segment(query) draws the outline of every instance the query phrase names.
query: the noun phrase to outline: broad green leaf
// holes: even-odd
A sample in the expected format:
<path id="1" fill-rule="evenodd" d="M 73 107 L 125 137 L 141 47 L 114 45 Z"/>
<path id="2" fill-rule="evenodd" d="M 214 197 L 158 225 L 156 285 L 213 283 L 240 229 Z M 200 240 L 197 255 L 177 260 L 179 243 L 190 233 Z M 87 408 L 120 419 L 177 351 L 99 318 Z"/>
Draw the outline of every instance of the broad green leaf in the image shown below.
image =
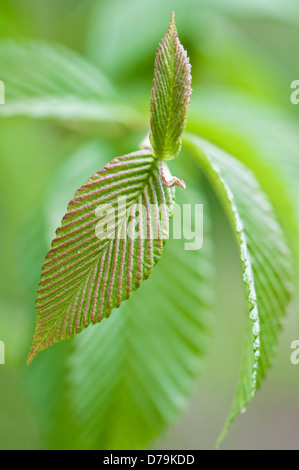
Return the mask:
<path id="1" fill-rule="evenodd" d="M 62 121 L 80 121 L 115 122 L 125 123 L 137 116 L 129 107 L 114 103 L 113 99 L 116 95 L 114 88 L 98 69 L 76 53 L 61 45 L 51 45 L 46 43 L 30 41 L 16 42 L 3 40 L 0 44 L 0 58 L 1 66 L 0 79 L 5 83 L 5 105 L 0 106 L 0 116 L 6 117 L 13 116 L 24 116 L 34 118 L 44 118 Z"/>
<path id="2" fill-rule="evenodd" d="M 178 414 L 184 410 L 203 364 L 203 358 L 210 341 L 211 311 L 210 307 L 211 297 L 210 287 L 212 270 L 209 263 L 210 253 L 208 206 L 204 202 L 204 224 L 205 230 L 204 245 L 201 250 L 189 251 L 184 249 L 186 240 L 169 240 L 162 258 L 149 281 L 145 283 L 131 299 L 100 324 L 86 330 L 73 341 L 74 349 L 69 361 L 70 371 L 69 403 L 77 420 L 84 447 L 90 449 L 137 449 L 152 446 L 152 441 L 177 419 Z M 189 179 L 186 192 L 179 191 L 178 196 L 184 203 L 203 203 L 200 191 L 190 192 Z"/>
<path id="3" fill-rule="evenodd" d="M 228 214 L 238 242 L 243 271 L 243 279 L 247 293 L 249 318 L 240 380 L 230 414 L 222 435 L 221 440 L 238 413 L 243 410 L 253 397 L 272 363 L 279 333 L 281 329 L 281 323 L 290 300 L 292 288 L 292 278 L 291 257 L 285 241 L 284 236 L 267 197 L 262 191 L 253 174 L 240 162 L 211 144 L 189 133 L 185 140 L 187 146 L 206 174 L 219 196 Z"/>
<path id="4" fill-rule="evenodd" d="M 150 140 L 153 150 L 154 155 L 159 159 L 172 159 L 179 155 L 181 147 L 181 138 L 185 127 L 188 108 L 190 104 L 191 86 L 191 68 L 187 54 L 183 47 L 179 41 L 174 20 L 174 14 L 172 13 L 171 21 L 167 32 L 159 46 L 155 61 L 154 84 L 152 90 L 150 126 Z"/>
<path id="5" fill-rule="evenodd" d="M 161 256 L 163 248 L 168 236 L 168 222 L 173 210 L 174 200 L 173 190 L 162 183 L 158 168 L 158 160 L 151 155 L 147 149 L 113 159 L 100 171 L 96 173 L 77 191 L 73 200 L 69 203 L 68 210 L 56 235 L 43 267 L 37 302 L 37 325 L 32 348 L 28 358 L 29 363 L 37 353 L 54 343 L 73 336 L 92 323 L 98 322 L 103 318 L 109 316 L 113 308 L 119 306 L 122 301 L 130 297 L 131 292 L 137 289 L 143 280 L 148 278 L 154 266 Z"/>

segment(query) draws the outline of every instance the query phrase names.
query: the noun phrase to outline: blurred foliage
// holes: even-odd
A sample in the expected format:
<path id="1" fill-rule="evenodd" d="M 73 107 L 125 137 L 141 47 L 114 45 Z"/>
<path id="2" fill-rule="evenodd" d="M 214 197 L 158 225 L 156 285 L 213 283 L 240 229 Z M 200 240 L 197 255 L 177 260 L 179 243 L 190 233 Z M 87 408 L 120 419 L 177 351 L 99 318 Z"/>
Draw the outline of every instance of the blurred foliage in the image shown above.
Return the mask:
<path id="1" fill-rule="evenodd" d="M 298 188 L 299 108 L 290 103 L 290 82 L 299 78 L 298 47 L 299 3 L 294 0 L 228 0 L 189 0 L 182 2 L 175 0 L 101 0 L 29 1 L 11 0 L 1 4 L 0 40 L 36 40 L 70 48 L 95 64 L 121 100 L 121 105 L 127 110 L 126 119 L 108 119 L 101 106 L 85 112 L 78 104 L 76 120 L 44 114 L 45 121 L 37 120 L 32 112 L 28 118 L 22 114 L 0 120 L 0 233 L 1 239 L 0 252 L 2 272 L 0 288 L 0 338 L 6 344 L 6 365 L 0 367 L 0 448 L 63 448 L 81 446 L 75 440 L 76 431 L 68 406 L 60 397 L 71 343 L 56 346 L 43 354 L 44 358 L 26 370 L 25 359 L 30 346 L 34 322 L 34 303 L 41 266 L 55 228 L 75 190 L 95 171 L 111 158 L 134 150 L 148 131 L 148 113 L 153 74 L 153 64 L 158 42 L 165 32 L 171 10 L 175 10 L 180 39 L 187 49 L 192 66 L 193 93 L 187 129 L 197 133 L 231 153 L 252 169 L 265 191 L 271 195 L 271 200 L 295 252 L 298 251 L 299 197 Z M 240 365 L 242 325 L 244 307 L 238 256 L 230 231 L 218 202 L 205 179 L 198 176 L 208 198 L 212 216 L 211 239 L 215 244 L 216 297 L 213 347 L 208 355 L 207 372 L 203 374 L 189 414 L 159 445 L 165 447 L 212 446 L 226 416 Z M 299 446 L 294 439 L 290 416 L 299 418 L 298 375 L 289 360 L 289 345 L 297 332 L 294 320 L 290 317 L 279 351 L 277 363 L 258 399 L 250 408 L 250 412 L 238 420 L 224 447 L 269 446 Z M 33 65 L 24 61 L 24 76 L 15 76 L 17 84 L 30 75 Z M 39 372 L 48 367 L 55 376 L 41 384 Z M 14 60 L 11 54 L 12 71 L 0 65 L 0 79 L 6 81 L 5 74 L 13 73 Z M 44 64 L 36 59 L 33 64 L 41 68 Z M 181 155 L 181 164 L 188 161 Z M 265 425 L 273 422 L 270 431 Z"/>

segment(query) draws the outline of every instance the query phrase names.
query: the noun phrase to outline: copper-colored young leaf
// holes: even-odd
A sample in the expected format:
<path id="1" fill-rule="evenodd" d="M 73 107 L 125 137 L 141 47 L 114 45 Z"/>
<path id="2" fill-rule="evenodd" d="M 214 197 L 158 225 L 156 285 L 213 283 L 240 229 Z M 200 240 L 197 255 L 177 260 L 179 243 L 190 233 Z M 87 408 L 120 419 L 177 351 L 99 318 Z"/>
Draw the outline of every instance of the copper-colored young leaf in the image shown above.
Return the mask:
<path id="1" fill-rule="evenodd" d="M 96 173 L 77 191 L 73 200 L 69 203 L 68 210 L 56 235 L 43 267 L 37 302 L 37 324 L 32 348 L 28 358 L 29 364 L 37 353 L 54 343 L 72 337 L 90 324 L 99 322 L 103 318 L 109 316 L 113 308 L 118 307 L 122 301 L 129 298 L 132 291 L 136 290 L 149 275 L 161 256 L 163 247 L 168 237 L 168 220 L 172 214 L 174 199 L 173 189 L 165 186 L 160 178 L 157 159 L 150 154 L 147 149 L 113 159 L 100 171 Z"/>
<path id="2" fill-rule="evenodd" d="M 188 108 L 190 104 L 191 86 L 191 68 L 187 54 L 179 40 L 174 19 L 174 14 L 172 13 L 171 21 L 167 32 L 159 45 L 155 62 L 154 85 L 152 89 L 150 125 L 150 140 L 153 150 L 155 156 L 160 159 L 172 159 L 179 155 L 181 147 L 181 137 L 185 127 Z"/>

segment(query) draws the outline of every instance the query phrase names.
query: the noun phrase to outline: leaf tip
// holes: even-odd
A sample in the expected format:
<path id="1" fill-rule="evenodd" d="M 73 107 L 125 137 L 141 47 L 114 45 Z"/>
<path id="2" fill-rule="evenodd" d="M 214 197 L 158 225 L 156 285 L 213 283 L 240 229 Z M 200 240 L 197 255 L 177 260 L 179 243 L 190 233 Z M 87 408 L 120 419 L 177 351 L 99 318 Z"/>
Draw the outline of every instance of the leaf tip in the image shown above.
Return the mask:
<path id="1" fill-rule="evenodd" d="M 44 349 L 45 349 L 44 345 L 38 341 L 37 340 L 36 336 L 36 332 L 35 332 L 31 348 L 26 361 L 27 366 L 30 365 L 33 360 L 37 355 L 38 353 Z"/>
<path id="2" fill-rule="evenodd" d="M 185 128 L 191 93 L 191 66 L 187 54 L 179 40 L 175 23 L 174 11 L 172 12 L 168 30 L 159 45 L 155 61 L 154 82 L 152 90 L 152 94 L 150 110 L 150 140 L 154 155 L 161 160 L 175 159 L 179 154 L 181 149 L 182 140 L 182 135 Z"/>
<path id="3" fill-rule="evenodd" d="M 37 355 L 37 351 L 32 347 L 28 355 L 26 362 L 27 366 L 29 366 L 33 360 L 36 355 Z"/>
<path id="4" fill-rule="evenodd" d="M 177 26 L 175 24 L 175 15 L 174 11 L 172 11 L 171 16 L 170 25 L 168 26 L 175 26 L 173 27 Z"/>

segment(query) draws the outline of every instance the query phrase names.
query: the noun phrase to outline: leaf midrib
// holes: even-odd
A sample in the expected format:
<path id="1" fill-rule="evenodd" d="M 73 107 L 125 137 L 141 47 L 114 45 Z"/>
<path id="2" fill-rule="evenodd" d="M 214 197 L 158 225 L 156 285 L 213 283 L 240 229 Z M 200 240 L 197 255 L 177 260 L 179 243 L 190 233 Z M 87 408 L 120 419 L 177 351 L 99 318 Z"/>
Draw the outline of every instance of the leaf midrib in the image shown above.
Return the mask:
<path id="1" fill-rule="evenodd" d="M 42 338 L 42 339 L 35 348 L 35 352 L 57 325 L 57 324 L 61 317 L 65 312 L 67 307 L 65 305 L 70 303 L 73 299 L 82 285 L 90 274 L 95 265 L 99 260 L 99 256 L 103 256 L 106 250 L 108 250 L 109 246 L 110 239 L 107 239 L 99 255 L 92 264 L 91 262 L 89 271 L 83 276 L 81 281 L 74 292 L 70 297 L 70 298 L 61 304 L 61 308 L 64 307 L 57 316 L 55 323 L 48 329 L 46 334 Z M 148 176 L 144 182 L 143 188 L 137 193 L 136 198 L 132 202 L 122 218 L 122 222 L 118 225 L 117 232 L 122 228 L 127 218 L 127 213 L 131 208 L 136 203 L 146 187 L 149 185 L 150 178 L 152 177 L 154 171 L 158 166 L 158 161 L 153 155 L 149 154 L 153 157 L 153 161 L 151 166 L 151 170 L 148 172 Z M 109 274 L 111 274 L 112 265 L 109 269 Z M 68 337 L 70 338 L 76 333 L 72 333 L 72 335 Z"/>

